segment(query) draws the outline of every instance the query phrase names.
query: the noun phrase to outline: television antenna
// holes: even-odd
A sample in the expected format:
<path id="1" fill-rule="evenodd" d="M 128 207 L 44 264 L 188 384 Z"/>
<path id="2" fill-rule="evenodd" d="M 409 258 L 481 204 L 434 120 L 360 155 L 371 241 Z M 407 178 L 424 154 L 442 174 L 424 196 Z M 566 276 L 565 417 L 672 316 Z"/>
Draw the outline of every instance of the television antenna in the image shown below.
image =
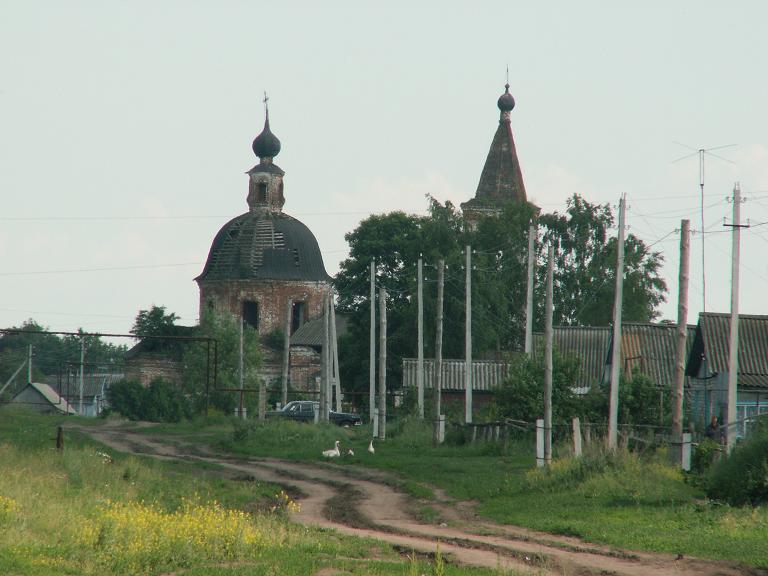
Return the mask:
<path id="1" fill-rule="evenodd" d="M 699 162 L 700 211 L 701 237 L 701 248 L 702 292 L 702 312 L 706 312 L 706 294 L 705 259 L 705 242 L 704 201 L 705 175 L 705 159 L 707 155 L 735 165 L 733 161 L 713 152 L 713 151 L 737 146 L 737 144 L 730 144 L 707 148 L 699 148 L 697 149 L 677 141 L 673 141 L 673 143 L 693 151 L 671 162 L 676 163 L 694 156 L 698 156 Z"/>

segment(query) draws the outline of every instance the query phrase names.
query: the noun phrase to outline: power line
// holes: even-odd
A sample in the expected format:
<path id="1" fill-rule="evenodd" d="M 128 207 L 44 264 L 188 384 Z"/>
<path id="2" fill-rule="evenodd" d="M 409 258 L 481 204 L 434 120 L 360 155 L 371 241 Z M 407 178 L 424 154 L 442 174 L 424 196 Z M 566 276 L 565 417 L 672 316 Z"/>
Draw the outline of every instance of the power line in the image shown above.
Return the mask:
<path id="1" fill-rule="evenodd" d="M 11 222 L 50 221 L 132 221 L 189 220 L 212 219 L 224 219 L 233 218 L 232 214 L 226 215 L 181 215 L 177 216 L 171 215 L 152 216 L 146 215 L 112 216 L 108 215 L 86 216 L 6 216 L 0 217 L 0 221 Z M 356 215 L 376 215 L 376 213 L 369 211 L 314 212 L 296 213 L 292 215 L 303 217 L 310 216 L 333 216 Z M 409 210 L 410 213 L 425 213 L 429 210 L 423 209 L 421 210 Z"/>
<path id="2" fill-rule="evenodd" d="M 38 275 L 72 273 L 76 273 L 110 271 L 122 271 L 140 269 L 154 269 L 189 266 L 200 266 L 201 262 L 188 262 L 186 263 L 163 264 L 153 265 L 142 265 L 115 267 L 92 268 L 70 269 L 49 270 L 39 271 L 11 272 L 0 272 L 0 276 L 15 276 Z"/>

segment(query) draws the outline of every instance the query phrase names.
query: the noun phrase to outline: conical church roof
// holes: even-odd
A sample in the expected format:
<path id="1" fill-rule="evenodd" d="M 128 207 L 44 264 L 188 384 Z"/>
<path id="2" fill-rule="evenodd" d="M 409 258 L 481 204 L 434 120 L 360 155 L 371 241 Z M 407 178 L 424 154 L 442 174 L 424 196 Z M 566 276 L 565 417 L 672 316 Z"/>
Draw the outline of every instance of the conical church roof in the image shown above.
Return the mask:
<path id="1" fill-rule="evenodd" d="M 523 203 L 527 201 L 525 188 L 511 128 L 510 113 L 515 104 L 514 99 L 509 92 L 509 87 L 507 83 L 505 92 L 499 99 L 497 103 L 500 110 L 500 120 L 484 165 L 474 198 L 462 204 L 462 209 L 471 208 L 487 209 L 500 207 L 504 204 L 511 201 Z"/>

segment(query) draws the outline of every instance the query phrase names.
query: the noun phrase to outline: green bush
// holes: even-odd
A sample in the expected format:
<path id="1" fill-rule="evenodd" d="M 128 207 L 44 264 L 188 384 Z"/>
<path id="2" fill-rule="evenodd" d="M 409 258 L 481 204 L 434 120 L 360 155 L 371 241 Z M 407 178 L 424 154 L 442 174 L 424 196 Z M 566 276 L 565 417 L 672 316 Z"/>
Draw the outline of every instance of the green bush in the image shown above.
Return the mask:
<path id="1" fill-rule="evenodd" d="M 112 384 L 108 392 L 108 399 L 110 406 L 110 411 L 118 412 L 130 420 L 141 420 L 141 416 L 144 390 L 143 386 L 137 381 L 131 380 L 125 380 Z"/>
<path id="2" fill-rule="evenodd" d="M 707 482 L 707 495 L 711 498 L 728 502 L 733 505 L 757 505 L 768 501 L 768 426 L 759 426 L 743 444 L 737 445 L 729 456 L 721 459 L 718 463 L 713 466 Z"/>
<path id="3" fill-rule="evenodd" d="M 704 438 L 696 447 L 693 453 L 691 466 L 692 470 L 695 474 L 706 474 L 711 468 L 722 448 L 719 443 L 709 438 Z"/>
<path id="4" fill-rule="evenodd" d="M 131 420 L 143 420 L 159 422 L 178 422 L 191 416 L 191 407 L 189 401 L 179 389 L 173 385 L 160 379 L 155 379 L 146 389 L 137 381 L 123 381 L 113 384 L 110 388 L 108 395 L 111 411 L 116 411 Z"/>

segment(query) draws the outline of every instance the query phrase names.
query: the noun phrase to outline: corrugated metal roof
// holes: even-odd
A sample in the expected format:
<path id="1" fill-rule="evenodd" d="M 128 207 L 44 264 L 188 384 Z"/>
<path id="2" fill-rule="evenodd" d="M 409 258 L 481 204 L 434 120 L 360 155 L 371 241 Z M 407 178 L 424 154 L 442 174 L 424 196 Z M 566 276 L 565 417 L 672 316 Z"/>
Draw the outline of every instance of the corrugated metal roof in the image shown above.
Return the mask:
<path id="1" fill-rule="evenodd" d="M 671 386 L 674 381 L 676 354 L 676 324 L 624 323 L 622 330 L 622 367 L 625 373 L 629 373 L 636 367 L 646 374 L 659 386 Z M 573 387 L 582 392 L 591 387 L 602 382 L 610 364 L 612 341 L 612 327 L 561 326 L 554 328 L 554 346 L 559 353 L 577 358 L 582 366 L 581 378 L 573 383 Z M 478 361 L 473 363 L 473 371 L 477 376 L 475 382 L 487 382 L 489 387 L 480 389 L 491 389 L 501 383 L 508 373 L 508 368 L 505 363 Z M 444 360 L 443 382 L 446 389 L 464 389 L 465 360 Z M 416 359 L 404 358 L 403 363 L 403 386 L 415 385 Z M 544 356 L 545 346 L 544 333 L 533 333 L 533 358 L 538 359 Z M 430 388 L 434 369 L 434 360 L 425 360 L 425 381 Z M 686 347 L 689 354 L 693 344 L 694 326 L 688 326 Z M 499 366 L 489 373 L 490 367 L 479 368 L 475 366 L 485 363 Z"/>
<path id="2" fill-rule="evenodd" d="M 623 323 L 622 328 L 622 370 L 627 374 L 631 374 L 635 367 L 648 376 L 660 387 L 670 387 L 674 385 L 677 348 L 677 325 L 668 323 L 661 324 L 641 323 Z M 689 354 L 693 344 L 696 327 L 689 324 L 686 341 L 686 359 Z M 608 355 L 606 363 L 610 364 L 612 356 Z M 609 347 L 609 354 L 612 348 L 612 341 Z"/>
<path id="3" fill-rule="evenodd" d="M 560 326 L 553 329 L 554 346 L 560 354 L 577 357 L 581 362 L 582 367 L 581 380 L 572 384 L 576 388 L 583 389 L 601 383 L 605 369 L 607 355 L 611 341 L 611 327 Z M 543 333 L 533 333 L 533 356 L 536 360 L 545 354 L 545 339 Z"/>
<path id="4" fill-rule="evenodd" d="M 113 384 L 120 381 L 124 378 L 124 374 L 85 374 L 83 378 L 83 396 L 87 398 L 99 395 L 105 394 L 109 387 Z M 79 375 L 73 374 L 68 377 L 70 378 L 54 376 L 46 378 L 46 384 L 50 385 L 53 389 L 58 390 L 61 395 L 71 400 L 79 397 L 80 384 Z"/>
<path id="5" fill-rule="evenodd" d="M 670 386 L 674 381 L 676 354 L 676 324 L 622 323 L 622 369 L 625 374 L 630 374 L 636 368 L 648 376 L 659 386 Z M 579 359 L 582 365 L 582 379 L 573 385 L 578 388 L 588 388 L 603 381 L 611 362 L 612 340 L 612 327 L 595 327 L 563 326 L 554 328 L 554 347 L 562 354 L 573 356 Z M 544 335 L 537 332 L 534 336 L 534 359 L 544 354 Z M 695 326 L 689 325 L 686 343 L 686 356 L 692 348 Z"/>
<path id="6" fill-rule="evenodd" d="M 499 387 L 508 374 L 509 364 L 502 362 L 479 360 L 472 360 L 472 389 L 479 391 L 487 391 Z M 441 390 L 466 390 L 465 382 L 466 360 L 444 359 L 442 363 L 442 375 Z M 418 360 L 411 358 L 403 358 L 403 387 L 415 387 L 417 383 L 417 374 Z M 426 388 L 433 388 L 436 376 L 435 363 L 434 359 L 424 359 L 424 380 Z"/>
<path id="7" fill-rule="evenodd" d="M 739 315 L 739 348 L 738 352 L 739 384 L 750 388 L 768 388 L 768 316 L 756 315 Z M 702 359 L 706 358 L 707 366 L 710 373 L 726 373 L 729 369 L 730 314 L 724 313 L 700 313 L 694 348 L 691 351 L 689 359 L 689 373 L 694 374 L 698 372 Z"/>
<path id="8" fill-rule="evenodd" d="M 324 321 L 322 316 L 303 323 L 291 336 L 290 341 L 291 346 L 305 346 L 321 348 L 323 343 L 323 337 Z M 337 339 L 346 333 L 347 321 L 345 316 L 339 314 L 335 315 L 336 323 L 336 329 Z"/>

